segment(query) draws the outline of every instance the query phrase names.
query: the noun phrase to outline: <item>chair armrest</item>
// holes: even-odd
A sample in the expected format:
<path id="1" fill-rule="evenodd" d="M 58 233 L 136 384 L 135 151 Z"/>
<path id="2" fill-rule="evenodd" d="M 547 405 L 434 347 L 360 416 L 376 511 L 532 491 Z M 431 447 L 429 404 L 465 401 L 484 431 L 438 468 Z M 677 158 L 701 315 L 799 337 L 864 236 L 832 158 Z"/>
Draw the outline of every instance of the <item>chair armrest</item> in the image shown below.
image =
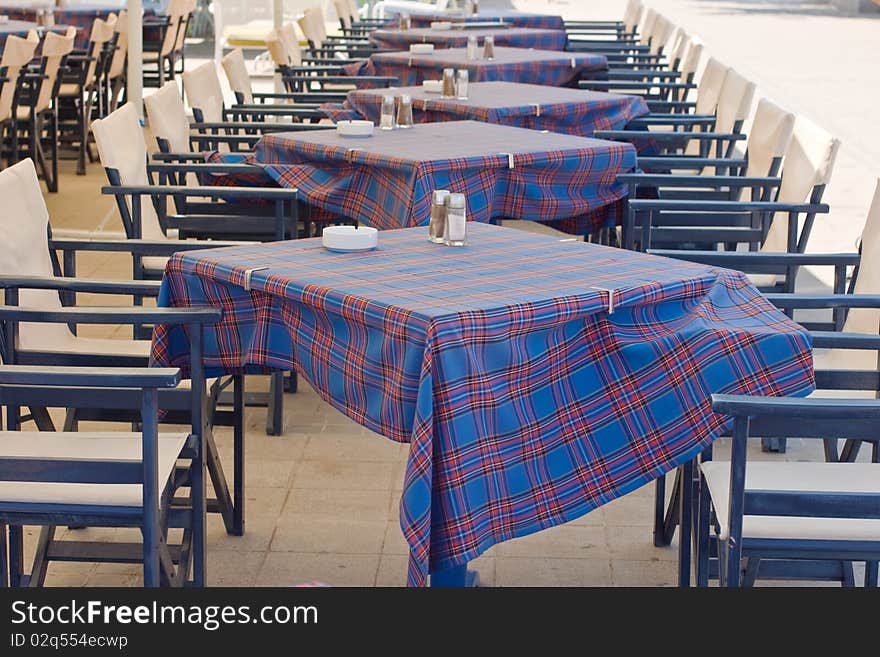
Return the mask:
<path id="1" fill-rule="evenodd" d="M 102 187 L 102 194 L 150 195 L 159 196 L 175 195 L 180 196 L 195 196 L 209 198 L 224 198 L 228 197 L 243 198 L 257 198 L 267 200 L 296 200 L 298 196 L 298 190 L 294 188 L 268 188 L 213 186 L 206 186 L 186 187 L 170 185 L 147 185 L 143 186 L 108 186 Z"/>
<path id="2" fill-rule="evenodd" d="M 201 163 L 155 164 L 148 164 L 148 172 L 161 173 L 184 173 L 188 172 L 199 173 L 248 173 L 263 172 L 262 168 L 256 165 L 237 163 L 206 163 Z"/>
<path id="3" fill-rule="evenodd" d="M 642 199 L 633 199 L 628 202 L 630 207 L 637 210 L 698 211 L 721 212 L 748 212 L 752 211 L 781 212 L 827 213 L 831 210 L 827 204 L 796 203 L 753 201 L 718 201 L 680 200 L 674 199 L 664 200 Z"/>
<path id="4" fill-rule="evenodd" d="M 87 324 L 159 324 L 174 325 L 197 324 L 209 325 L 217 322 L 221 317 L 221 309 L 212 307 L 197 307 L 175 308 L 133 306 L 128 307 L 114 306 L 107 307 L 97 306 L 83 306 L 65 307 L 49 310 L 7 305 L 0 305 L 0 320 L 6 321 Z"/>
<path id="5" fill-rule="evenodd" d="M 58 277 L 16 276 L 0 276 L 0 289 L 36 289 L 103 294 L 127 294 L 143 296 L 157 296 L 159 292 L 160 281 L 120 281 Z"/>
<path id="6" fill-rule="evenodd" d="M 763 266 L 857 266 L 860 261 L 860 255 L 856 253 L 833 254 L 827 253 L 787 253 L 719 251 L 694 251 L 656 250 L 651 249 L 648 253 L 663 257 L 668 257 L 698 263 L 736 269 L 746 266 L 757 269 Z"/>
<path id="7" fill-rule="evenodd" d="M 638 157 L 636 165 L 640 167 L 663 166 L 671 169 L 680 168 L 724 167 L 746 167 L 748 163 L 746 159 L 724 158 L 705 158 L 685 156 L 673 156 L 654 156 Z M 649 135 L 652 133 L 645 133 Z"/>
<path id="8" fill-rule="evenodd" d="M 245 130 L 247 129 L 261 131 L 290 131 L 324 129 L 322 130 L 332 129 L 332 126 L 318 124 L 296 123 L 252 122 L 247 121 L 241 122 L 214 122 L 194 123 L 190 124 L 191 129 L 196 130 Z M 206 134 L 193 135 L 201 137 L 212 135 Z M 218 134 L 217 137 L 222 137 L 222 134 Z M 257 136 L 255 135 L 243 135 L 246 136 Z"/>
<path id="9" fill-rule="evenodd" d="M 627 125 L 627 129 L 632 127 L 663 126 L 693 126 L 710 125 L 716 123 L 717 117 L 713 115 L 678 115 L 674 114 L 662 115 L 654 114 L 633 119 Z"/>
<path id="10" fill-rule="evenodd" d="M 179 384 L 182 377 L 179 368 L 167 368 L 149 367 L 139 368 L 105 367 L 34 366 L 26 365 L 1 365 L 0 370 L 0 385 L 9 386 L 48 386 L 104 388 L 176 388 Z"/>
<path id="11" fill-rule="evenodd" d="M 880 309 L 880 295 L 846 294 L 828 294 L 822 295 L 779 293 L 768 293 L 764 296 L 777 307 L 785 309 L 822 309 L 845 308 L 875 308 Z"/>
<path id="12" fill-rule="evenodd" d="M 880 419 L 880 400 L 861 399 L 815 398 L 768 397 L 743 395 L 711 394 L 712 410 L 717 413 L 733 416 L 747 417 L 776 415 L 802 418 L 847 420 L 857 413 L 859 417 Z"/>
<path id="13" fill-rule="evenodd" d="M 747 135 L 740 133 L 691 132 L 665 132 L 618 130 L 604 130 L 594 132 L 594 138 L 601 139 L 621 140 L 643 138 L 649 138 L 655 141 L 687 141 L 692 140 L 709 141 L 713 140 L 738 141 L 747 139 Z"/>
<path id="14" fill-rule="evenodd" d="M 58 238 L 52 238 L 49 242 L 49 249 L 67 252 L 119 252 L 142 256 L 170 257 L 176 252 L 242 245 L 241 243 L 228 241 L 163 240 L 157 241 L 153 240 L 133 239 L 111 240 L 104 241 L 84 239 Z"/>
<path id="15" fill-rule="evenodd" d="M 736 188 L 751 187 L 774 188 L 781 184 L 781 178 L 775 177 L 718 176 L 650 173 L 624 173 L 617 176 L 616 181 L 628 184 L 647 185 L 659 187 L 732 187 Z"/>

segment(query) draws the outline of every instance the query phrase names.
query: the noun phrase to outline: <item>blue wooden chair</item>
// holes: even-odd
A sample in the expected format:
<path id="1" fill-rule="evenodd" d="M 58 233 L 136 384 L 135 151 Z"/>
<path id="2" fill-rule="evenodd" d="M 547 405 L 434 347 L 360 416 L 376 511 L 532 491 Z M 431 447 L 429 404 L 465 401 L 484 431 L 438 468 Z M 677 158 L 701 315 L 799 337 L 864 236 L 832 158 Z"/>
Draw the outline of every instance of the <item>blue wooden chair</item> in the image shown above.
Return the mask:
<path id="1" fill-rule="evenodd" d="M 880 401 L 859 399 L 792 399 L 713 394 L 712 410 L 733 418 L 732 460 L 725 462 L 704 458 L 700 465 L 700 485 L 698 523 L 698 584 L 705 584 L 709 575 L 710 540 L 717 540 L 718 568 L 721 586 L 749 586 L 762 577 L 784 578 L 807 577 L 821 579 L 836 578 L 840 562 L 865 561 L 865 586 L 877 587 L 880 556 L 880 452 L 876 429 L 880 420 Z M 777 435 L 794 427 L 800 438 L 835 439 L 860 439 L 874 442 L 872 463 L 830 462 L 746 462 L 748 438 Z M 842 347 L 860 345 L 880 349 L 880 337 L 849 334 L 822 343 Z M 874 308 L 880 307 L 880 297 L 864 300 Z M 877 372 L 872 372 L 875 392 L 879 390 Z"/>
<path id="2" fill-rule="evenodd" d="M 13 306 L 17 290 L 7 289 L 7 305 L 0 307 L 0 320 L 3 324 L 4 363 L 0 368 L 0 398 L 6 407 L 6 430 L 0 434 L 0 543 L 5 544 L 8 525 L 9 543 L 8 563 L 0 563 L 0 576 L 13 586 L 42 586 L 51 560 L 143 562 L 145 586 L 205 584 L 205 379 L 201 361 L 202 327 L 217 321 L 221 313 L 215 309 L 121 309 L 117 307 L 34 309 Z M 180 371 L 173 368 L 21 365 L 16 363 L 14 346 L 23 333 L 42 323 L 113 324 L 135 321 L 186 325 L 192 343 L 191 431 L 180 433 L 158 433 L 159 390 L 175 389 L 180 382 Z M 19 406 L 32 398 L 34 390 L 51 390 L 60 397 L 75 397 L 80 404 L 106 405 L 120 389 L 130 402 L 133 394 L 139 397 L 140 432 L 21 432 Z M 79 541 L 55 541 L 54 530 L 58 524 L 140 528 L 143 538 L 142 544 L 98 544 Z M 31 572 L 24 574 L 23 525 L 42 526 Z M 168 545 L 168 528 L 183 528 L 181 545 Z M 177 499 L 182 488 L 190 491 L 184 499 Z M 22 278 L 22 288 L 31 284 Z"/>
<path id="3" fill-rule="evenodd" d="M 816 216 L 829 210 L 821 201 L 825 186 L 830 178 L 840 141 L 800 116 L 795 124 L 792 138 L 784 158 L 781 177 L 767 176 L 722 176 L 645 174 L 625 175 L 620 178 L 630 184 L 628 208 L 623 227 L 623 244 L 629 248 L 637 246 L 643 250 L 662 248 L 693 250 L 701 245 L 724 246 L 729 250 L 739 244 L 755 251 L 796 253 L 804 251 Z M 761 289 L 793 292 L 794 280 L 773 277 L 754 281 Z M 658 198 L 639 198 L 643 187 L 649 187 Z M 711 192 L 708 197 L 700 188 Z"/>
<path id="4" fill-rule="evenodd" d="M 50 237 L 49 219 L 32 161 L 25 160 L 0 172 L 0 191 L 8 201 L 0 218 L 6 239 L 0 252 L 0 287 L 15 295 L 27 307 L 51 311 L 76 303 L 76 294 L 82 292 L 126 295 L 141 301 L 158 296 L 159 281 L 86 281 L 76 278 L 76 255 L 82 252 L 121 253 L 135 257 L 167 257 L 176 251 L 224 245 L 220 242 L 125 240 L 107 240 Z M 18 364 L 120 367 L 145 367 L 149 364 L 150 343 L 148 339 L 99 339 L 80 336 L 73 327 L 49 323 L 30 325 L 3 357 Z M 228 533 L 240 534 L 244 531 L 244 481 L 243 376 L 211 380 L 207 426 L 232 426 L 234 436 L 233 486 L 231 492 L 211 432 L 205 434 L 206 454 L 216 499 L 211 508 L 222 514 Z M 68 409 L 65 430 L 74 430 L 80 420 L 109 421 L 136 421 L 139 403 L 119 393 L 106 408 L 96 410 L 94 400 L 86 396 L 81 407 L 68 394 L 57 398 L 51 388 L 32 390 L 32 397 L 22 406 L 30 406 L 30 417 L 41 430 L 53 431 L 55 427 L 45 408 L 55 406 Z M 164 422 L 189 424 L 190 390 L 182 386 L 172 391 L 164 391 L 159 397 Z M 220 394 L 232 386 L 232 401 L 220 406 Z"/>

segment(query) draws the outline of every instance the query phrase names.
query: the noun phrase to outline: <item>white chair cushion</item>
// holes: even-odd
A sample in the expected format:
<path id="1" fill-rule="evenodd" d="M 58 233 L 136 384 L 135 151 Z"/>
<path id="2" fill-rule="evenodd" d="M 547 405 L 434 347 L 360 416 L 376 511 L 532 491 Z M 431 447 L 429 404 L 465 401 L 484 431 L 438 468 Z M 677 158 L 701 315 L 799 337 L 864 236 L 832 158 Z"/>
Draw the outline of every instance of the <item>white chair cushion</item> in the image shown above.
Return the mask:
<path id="1" fill-rule="evenodd" d="M 253 103 L 253 97 L 250 76 L 247 70 L 242 50 L 237 48 L 222 58 L 221 63 L 231 88 L 234 92 L 242 95 L 245 103 Z"/>
<path id="2" fill-rule="evenodd" d="M 746 176 L 767 176 L 774 159 L 783 157 L 790 144 L 795 121 L 794 114 L 781 108 L 763 97 L 758 104 L 752 126 L 749 132 L 747 143 L 748 166 L 746 172 Z M 750 190 L 746 190 L 745 197 L 750 198 L 751 194 Z"/>
<path id="3" fill-rule="evenodd" d="M 880 493 L 880 464 L 865 463 L 775 462 L 749 462 L 746 469 L 746 490 L 791 490 L 813 492 Z M 743 538 L 826 540 L 851 540 L 880 541 L 880 520 L 757 516 L 745 516 L 743 523 Z M 730 461 L 711 461 L 701 466 L 722 532 L 722 539 L 728 537 Z"/>
<path id="4" fill-rule="evenodd" d="M 191 151 L 190 138 L 190 127 L 185 108 L 179 89 L 175 81 L 169 81 L 155 93 L 144 99 L 145 106 L 151 132 L 156 137 L 168 141 L 171 152 L 180 153 L 187 153 Z"/>
<path id="5" fill-rule="evenodd" d="M 51 340 L 47 332 L 29 331 L 28 333 L 22 332 L 20 340 L 22 350 L 36 350 L 42 352 L 63 354 L 65 353 L 127 356 L 148 358 L 150 353 L 150 341 L 146 340 L 92 338 L 76 336 L 67 331 L 66 335 L 60 336 L 51 335 Z M 32 327 L 37 330 L 40 326 L 53 326 L 48 324 L 37 324 Z"/>
<path id="6" fill-rule="evenodd" d="M 854 290 L 855 294 L 875 294 L 880 293 L 880 179 L 878 179 L 875 192 L 861 237 L 861 245 L 862 253 L 859 270 Z M 845 331 L 876 335 L 880 330 L 880 311 L 871 309 L 850 309 L 844 327 Z M 863 359 L 865 353 L 869 353 L 873 356 L 875 352 L 863 352 Z"/>
<path id="7" fill-rule="evenodd" d="M 7 432 L 0 432 L 0 454 L 6 457 L 17 457 L 97 460 L 104 459 L 142 459 L 142 437 L 140 433 L 113 432 Z M 140 507 L 142 503 L 142 488 L 140 484 L 98 484 L 15 482 L 0 481 L 0 507 L 7 502 L 106 506 L 119 507 Z M 188 434 L 183 433 L 161 433 L 158 439 L 158 471 L 160 486 L 169 480 Z"/>

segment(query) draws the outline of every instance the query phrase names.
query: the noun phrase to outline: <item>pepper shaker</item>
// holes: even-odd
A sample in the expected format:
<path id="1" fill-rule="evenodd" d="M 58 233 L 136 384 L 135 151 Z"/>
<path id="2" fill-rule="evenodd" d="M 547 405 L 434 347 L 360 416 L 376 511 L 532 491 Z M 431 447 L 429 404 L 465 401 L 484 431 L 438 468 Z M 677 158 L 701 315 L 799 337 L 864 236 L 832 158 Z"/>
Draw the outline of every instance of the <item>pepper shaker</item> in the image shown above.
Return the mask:
<path id="1" fill-rule="evenodd" d="M 455 70 L 452 68 L 443 68 L 441 97 L 448 98 L 453 98 L 456 96 L 455 79 Z"/>
<path id="2" fill-rule="evenodd" d="M 395 122 L 395 97 L 389 94 L 382 97 L 380 119 L 380 130 L 393 130 Z"/>
<path id="3" fill-rule="evenodd" d="M 448 246 L 459 247 L 466 245 L 466 210 L 465 195 L 458 193 L 451 193 L 448 198 L 447 203 L 447 210 L 444 237 L 444 244 Z"/>
<path id="4" fill-rule="evenodd" d="M 447 212 L 447 202 L 450 195 L 449 190 L 441 189 L 433 190 L 431 212 L 429 226 L 429 233 L 428 238 L 430 242 L 440 244 L 444 243 L 444 236 L 446 224 Z"/>
<path id="5" fill-rule="evenodd" d="M 477 60 L 477 53 L 478 44 L 476 36 L 472 35 L 468 35 L 467 41 L 466 58 L 469 60 Z"/>
<path id="6" fill-rule="evenodd" d="M 484 59 L 489 60 L 493 60 L 495 55 L 494 46 L 494 36 L 487 35 L 484 40 L 484 48 L 483 55 Z"/>
<path id="7" fill-rule="evenodd" d="M 456 92 L 456 97 L 461 100 L 467 100 L 468 96 L 469 70 L 465 69 L 460 69 L 457 71 Z"/>
<path id="8" fill-rule="evenodd" d="M 399 99 L 397 118 L 397 127 L 405 129 L 413 127 L 414 120 L 413 119 L 412 100 L 410 95 L 406 94 L 402 94 Z"/>

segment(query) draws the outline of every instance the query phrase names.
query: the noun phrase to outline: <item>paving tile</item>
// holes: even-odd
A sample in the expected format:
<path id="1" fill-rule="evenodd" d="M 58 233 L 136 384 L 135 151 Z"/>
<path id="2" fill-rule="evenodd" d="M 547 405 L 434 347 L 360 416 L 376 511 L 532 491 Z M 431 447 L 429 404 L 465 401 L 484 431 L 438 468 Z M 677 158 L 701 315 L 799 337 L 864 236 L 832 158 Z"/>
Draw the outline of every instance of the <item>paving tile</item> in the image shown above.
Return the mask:
<path id="1" fill-rule="evenodd" d="M 667 561 L 639 561 L 620 559 L 611 559 L 612 580 L 613 586 L 636 587 L 664 587 L 677 586 L 678 580 L 678 571 L 676 563 Z"/>
<path id="2" fill-rule="evenodd" d="M 357 462 L 329 460 L 321 461 L 304 461 L 299 463 L 294 473 L 293 488 L 307 488 L 351 490 L 392 490 L 392 476 L 393 462 Z"/>
<path id="3" fill-rule="evenodd" d="M 379 562 L 379 555 L 334 554 L 330 553 L 312 554 L 288 552 L 269 552 L 256 580 L 256 586 L 293 586 L 314 581 L 318 581 L 334 586 L 352 586 L 363 587 L 375 585 Z"/>
<path id="4" fill-rule="evenodd" d="M 271 551 L 289 551 L 319 553 L 326 552 L 345 554 L 377 554 L 381 551 L 387 523 L 349 520 L 328 519 L 324 516 L 302 515 L 291 514 L 283 516 L 280 520 L 271 544 Z"/>
<path id="5" fill-rule="evenodd" d="M 383 521 L 388 519 L 390 491 L 377 490 L 335 490 L 301 488 L 292 490 L 282 512 L 282 516 L 307 514 L 323 516 L 332 519 Z"/>
<path id="6" fill-rule="evenodd" d="M 499 557 L 534 557 L 600 559 L 609 557 L 609 553 L 603 528 L 596 526 L 584 526 L 564 525 L 551 528 L 520 538 L 515 539 L 499 544 L 496 549 Z"/>
<path id="7" fill-rule="evenodd" d="M 495 586 L 611 586 L 611 568 L 609 559 L 562 559 L 509 557 L 497 556 L 495 560 L 496 573 Z"/>

